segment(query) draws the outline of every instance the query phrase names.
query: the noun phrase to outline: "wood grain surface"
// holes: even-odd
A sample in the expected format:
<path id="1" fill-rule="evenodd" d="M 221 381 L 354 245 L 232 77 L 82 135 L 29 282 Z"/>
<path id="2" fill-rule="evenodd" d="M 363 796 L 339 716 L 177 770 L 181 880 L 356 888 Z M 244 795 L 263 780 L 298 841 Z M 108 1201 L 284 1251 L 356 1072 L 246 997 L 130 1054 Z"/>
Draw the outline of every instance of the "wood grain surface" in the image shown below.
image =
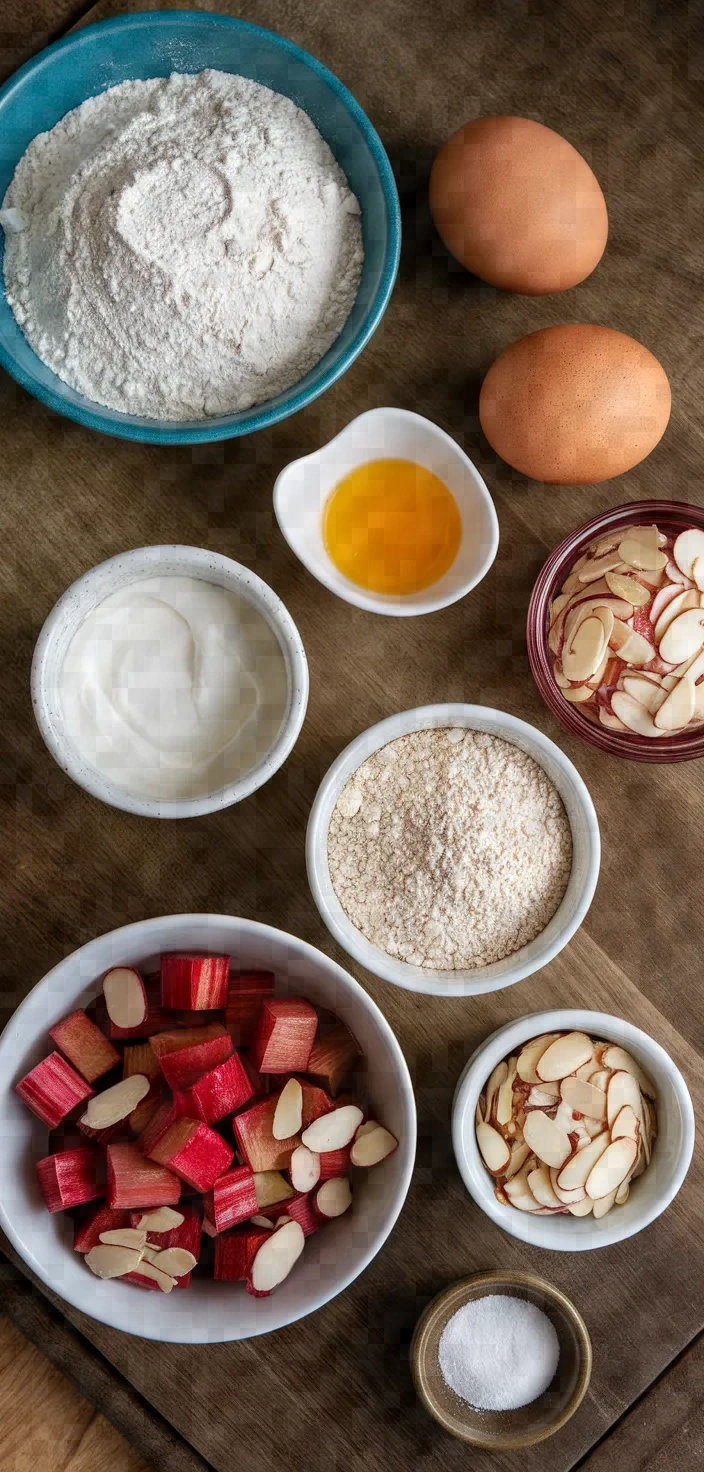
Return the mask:
<path id="1" fill-rule="evenodd" d="M 413 1072 L 419 1111 L 418 1161 L 408 1203 L 390 1240 L 359 1282 L 312 1318 L 259 1341 L 206 1348 L 153 1347 L 66 1311 L 69 1319 L 218 1472 L 268 1472 L 282 1464 L 309 1472 L 400 1472 L 411 1464 L 459 1472 L 468 1458 L 415 1404 L 406 1357 L 414 1321 L 429 1297 L 453 1279 L 483 1267 L 522 1267 L 542 1272 L 571 1295 L 588 1320 L 596 1366 L 589 1395 L 569 1425 L 545 1448 L 490 1459 L 503 1472 L 640 1467 L 639 1418 L 649 1404 L 667 1421 L 669 1367 L 704 1327 L 701 1151 L 670 1211 L 636 1240 L 592 1254 L 549 1254 L 516 1243 L 483 1217 L 465 1194 L 452 1158 L 448 1118 L 454 1085 L 465 1059 L 493 1027 L 527 1012 L 564 1002 L 598 1007 L 637 1022 L 667 1048 L 685 1073 L 698 1113 L 703 1103 L 704 995 L 699 980 L 704 928 L 701 901 L 703 773 L 701 763 L 647 767 L 603 757 L 562 732 L 536 694 L 527 665 L 524 630 L 529 591 L 548 550 L 575 525 L 601 509 L 646 495 L 704 502 L 702 487 L 701 240 L 704 233 L 704 43 L 695 5 L 577 0 L 435 0 L 431 7 L 405 0 L 245 0 L 216 7 L 278 30 L 314 53 L 348 84 L 379 129 L 397 174 L 404 212 L 404 249 L 398 285 L 381 328 L 351 371 L 315 405 L 267 433 L 202 448 L 144 446 L 100 437 L 53 416 L 3 377 L 0 386 L 4 431 L 0 517 L 0 699 L 2 703 L 5 962 L 2 981 L 5 1016 L 47 968 L 83 941 L 129 920 L 180 910 L 230 911 L 290 929 L 333 955 L 360 978 L 396 1030 Z M 436 700 L 474 700 L 521 715 L 557 740 L 583 775 L 596 803 L 604 839 L 601 880 L 587 921 L 567 950 L 539 975 L 493 997 L 442 1002 L 400 992 L 350 964 L 322 927 L 308 892 L 304 863 L 305 822 L 318 782 L 339 750 L 366 726 L 399 709 Z M 149 823 L 104 807 L 73 786 L 52 762 L 33 725 L 28 684 L 32 648 L 44 616 L 70 581 L 105 556 L 160 540 L 205 545 L 248 564 L 275 587 L 300 627 L 311 665 L 311 700 L 303 733 L 289 762 L 266 787 L 236 809 L 188 823 Z M 502 525 L 500 557 L 480 589 L 452 608 L 417 621 L 374 618 L 333 598 L 301 569 L 275 528 L 270 489 L 283 464 L 325 442 L 362 409 L 392 403 L 429 415 L 459 440 L 487 478 Z M 605 257 L 591 279 L 561 297 L 520 298 L 483 286 L 450 261 L 429 227 L 425 186 L 432 152 L 466 118 L 493 110 L 533 116 L 562 131 L 592 162 L 607 194 L 612 232 Z M 673 416 L 664 439 L 644 465 L 605 486 L 554 489 L 526 481 L 497 462 L 478 433 L 477 388 L 496 352 L 527 331 L 564 319 L 603 322 L 637 336 L 660 357 L 673 383 Z M 683 1415 L 673 1414 L 657 1467 L 702 1465 L 704 1436 L 684 1370 L 685 1356 L 671 1372 Z M 100 2 L 88 22 L 122 9 Z"/>

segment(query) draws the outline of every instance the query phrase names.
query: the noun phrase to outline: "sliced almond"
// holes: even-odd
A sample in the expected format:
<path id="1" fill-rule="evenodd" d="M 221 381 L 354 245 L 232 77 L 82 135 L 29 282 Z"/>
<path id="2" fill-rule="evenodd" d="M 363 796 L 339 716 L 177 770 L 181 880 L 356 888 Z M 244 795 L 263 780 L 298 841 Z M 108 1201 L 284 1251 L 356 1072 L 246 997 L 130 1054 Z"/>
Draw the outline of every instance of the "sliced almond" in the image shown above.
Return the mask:
<path id="1" fill-rule="evenodd" d="M 298 1193 L 306 1194 L 316 1186 L 320 1178 L 321 1166 L 320 1157 L 317 1153 L 310 1151 L 305 1145 L 299 1145 L 293 1152 L 290 1160 L 289 1169 L 292 1185 Z"/>
<path id="2" fill-rule="evenodd" d="M 544 1034 L 525 1045 L 518 1058 L 517 1065 L 517 1075 L 522 1081 L 533 1084 L 541 1082 L 535 1069 L 537 1062 L 548 1047 L 560 1034 Z"/>
<path id="3" fill-rule="evenodd" d="M 584 681 L 592 676 L 601 663 L 606 645 L 603 625 L 597 617 L 589 617 L 580 623 L 572 636 L 571 641 L 565 645 L 562 655 L 562 665 L 564 673 L 572 682 Z"/>
<path id="4" fill-rule="evenodd" d="M 611 1070 L 605 1067 L 601 1067 L 591 1072 L 588 1081 L 596 1088 L 603 1091 L 607 1089 L 610 1076 Z"/>
<path id="5" fill-rule="evenodd" d="M 693 608 L 678 615 L 666 631 L 660 644 L 659 651 L 661 659 L 670 664 L 676 665 L 699 652 L 704 646 L 704 608 Z"/>
<path id="6" fill-rule="evenodd" d="M 685 587 L 692 587 L 694 582 L 681 572 L 674 560 L 669 560 L 666 566 L 665 572 L 668 579 L 675 584 Z"/>
<path id="7" fill-rule="evenodd" d="M 617 1190 L 615 1189 L 606 1196 L 593 1202 L 593 1214 L 595 1219 L 599 1219 L 608 1213 L 616 1202 Z"/>
<path id="8" fill-rule="evenodd" d="M 494 1174 L 500 1174 L 507 1168 L 511 1155 L 510 1148 L 501 1134 L 485 1121 L 476 1128 L 477 1144 L 485 1164 L 490 1172 Z"/>
<path id="9" fill-rule="evenodd" d="M 522 1141 L 514 1144 L 511 1149 L 510 1159 L 503 1176 L 505 1182 L 510 1179 L 522 1169 L 531 1154 L 530 1147 Z"/>
<path id="10" fill-rule="evenodd" d="M 630 1191 L 630 1184 L 627 1178 L 618 1188 L 615 1195 L 615 1203 L 620 1206 L 625 1204 L 628 1199 Z"/>
<path id="11" fill-rule="evenodd" d="M 84 1260 L 92 1272 L 97 1276 L 104 1279 L 119 1277 L 136 1270 L 142 1262 L 142 1252 L 130 1247 L 102 1244 L 97 1244 L 85 1255 Z"/>
<path id="12" fill-rule="evenodd" d="M 627 729 L 623 722 L 617 717 L 602 707 L 599 708 L 599 720 L 600 724 L 608 729 L 623 731 Z"/>
<path id="13" fill-rule="evenodd" d="M 595 609 L 594 616 L 601 622 L 604 632 L 604 636 L 607 644 L 612 633 L 615 620 L 613 611 L 611 606 L 605 604 Z M 604 657 L 608 658 L 608 649 Z"/>
<path id="14" fill-rule="evenodd" d="M 643 607 L 650 602 L 652 595 L 651 591 L 635 578 L 619 571 L 615 570 L 606 572 L 605 576 L 607 584 L 614 595 L 632 604 L 634 608 Z"/>
<path id="15" fill-rule="evenodd" d="M 559 613 L 563 610 L 570 601 L 570 597 L 569 593 L 560 593 L 553 601 L 550 608 L 550 625 L 552 626 Z"/>
<path id="16" fill-rule="evenodd" d="M 274 1230 L 274 1224 L 271 1219 L 260 1215 L 254 1215 L 249 1219 L 252 1224 L 266 1230 Z"/>
<path id="17" fill-rule="evenodd" d="M 676 539 L 673 548 L 673 559 L 680 572 L 689 579 L 693 579 L 693 571 L 695 562 L 704 556 L 704 532 L 695 528 L 690 528 L 680 533 Z"/>
<path id="18" fill-rule="evenodd" d="M 556 1195 L 551 1184 L 549 1166 L 542 1164 L 528 1174 L 527 1183 L 530 1190 L 538 1203 L 543 1207 L 557 1208 L 562 1204 Z"/>
<path id="19" fill-rule="evenodd" d="M 562 1080 L 561 1089 L 561 1096 L 572 1109 L 595 1119 L 605 1119 L 607 1111 L 606 1093 L 583 1080 L 573 1077 L 566 1077 Z"/>
<path id="20" fill-rule="evenodd" d="M 599 557 L 592 558 L 579 570 L 578 577 L 580 583 L 587 584 L 603 577 L 613 568 L 617 567 L 621 560 L 618 548 Z"/>
<path id="21" fill-rule="evenodd" d="M 316 1208 L 319 1213 L 327 1218 L 336 1218 L 348 1210 L 352 1203 L 352 1193 L 349 1181 L 343 1177 L 336 1177 L 325 1182 L 319 1187 L 315 1199 Z"/>
<path id="22" fill-rule="evenodd" d="M 508 1066 L 506 1061 L 501 1061 L 493 1070 L 487 1082 L 486 1091 L 485 1119 L 488 1121 L 490 1118 L 495 1097 L 501 1085 L 508 1075 Z"/>
<path id="23" fill-rule="evenodd" d="M 139 974 L 134 968 L 124 967 L 116 967 L 107 972 L 103 982 L 103 990 L 107 1012 L 111 1022 L 121 1028 L 130 1028 L 140 1026 L 147 1014 L 147 1001 L 143 983 Z"/>
<path id="24" fill-rule="evenodd" d="M 608 1195 L 619 1187 L 633 1166 L 638 1152 L 638 1147 L 633 1140 L 625 1137 L 613 1141 L 602 1154 L 593 1167 L 585 1186 L 587 1194 L 592 1200 L 597 1200 Z"/>
<path id="25" fill-rule="evenodd" d="M 523 1131 L 525 1143 L 529 1145 L 540 1161 L 549 1166 L 560 1167 L 568 1158 L 571 1152 L 571 1146 L 567 1135 L 542 1110 L 532 1110 L 527 1115 Z"/>
<path id="26" fill-rule="evenodd" d="M 178 1247 L 168 1247 L 161 1250 L 152 1248 L 145 1250 L 145 1257 L 158 1268 L 160 1272 L 174 1278 L 184 1276 L 193 1270 L 197 1265 L 197 1258 L 188 1250 Z"/>
<path id="27" fill-rule="evenodd" d="M 593 1047 L 591 1039 L 584 1033 L 576 1031 L 558 1037 L 537 1060 L 536 1069 L 539 1079 L 543 1081 L 560 1080 L 588 1061 L 593 1055 Z"/>
<path id="28" fill-rule="evenodd" d="M 693 563 L 691 576 L 696 586 L 700 593 L 704 592 L 704 550 L 703 554 L 696 558 Z"/>
<path id="29" fill-rule="evenodd" d="M 563 698 L 569 702 L 578 704 L 585 703 L 593 698 L 594 694 L 594 689 L 589 685 L 582 685 L 580 686 L 570 686 L 561 690 Z"/>
<path id="30" fill-rule="evenodd" d="M 279 1141 L 288 1139 L 298 1134 L 302 1125 L 303 1093 L 300 1081 L 295 1078 L 290 1078 L 282 1090 L 276 1105 L 272 1127 L 273 1138 Z"/>
<path id="31" fill-rule="evenodd" d="M 288 1214 L 284 1214 L 276 1218 L 276 1228 L 286 1224 L 293 1219 Z"/>
<path id="32" fill-rule="evenodd" d="M 618 1045 L 611 1044 L 606 1047 L 602 1054 L 602 1066 L 613 1071 L 622 1070 L 632 1074 L 637 1081 L 642 1091 L 652 1099 L 656 1099 L 656 1089 L 637 1061 L 628 1051 Z"/>
<path id="33" fill-rule="evenodd" d="M 610 1142 L 609 1130 L 603 1130 L 602 1133 L 589 1142 L 583 1149 L 577 1151 L 566 1161 L 558 1176 L 557 1185 L 563 1190 L 568 1191 L 580 1188 L 586 1189 L 586 1183 L 596 1163 L 608 1147 Z"/>
<path id="34" fill-rule="evenodd" d="M 164 1232 L 172 1230 L 184 1223 L 184 1214 L 170 1207 L 163 1206 L 144 1213 L 140 1218 L 139 1229 L 148 1232 Z"/>
<path id="35" fill-rule="evenodd" d="M 571 688 L 570 681 L 563 675 L 560 664 L 556 663 L 553 670 L 554 677 L 557 684 L 560 689 L 567 689 Z"/>
<path id="36" fill-rule="evenodd" d="M 377 1125 L 376 1129 L 361 1137 L 356 1138 L 351 1147 L 350 1160 L 352 1165 L 360 1167 L 372 1167 L 378 1164 L 391 1155 L 397 1147 L 398 1142 L 392 1134 L 382 1126 Z"/>
<path id="37" fill-rule="evenodd" d="M 176 1285 L 176 1279 L 170 1275 L 164 1272 L 153 1263 L 145 1257 L 140 1261 L 138 1270 L 141 1275 L 157 1283 L 162 1292 L 167 1293 L 171 1292 Z"/>
<path id="38" fill-rule="evenodd" d="M 574 1076 L 578 1079 L 583 1079 L 588 1082 L 595 1070 L 594 1067 L 594 1058 L 592 1057 L 584 1064 L 575 1070 Z"/>
<path id="39" fill-rule="evenodd" d="M 318 1153 L 325 1153 L 341 1149 L 350 1143 L 354 1137 L 358 1126 L 363 1121 L 363 1111 L 355 1105 L 345 1105 L 317 1118 L 302 1134 L 301 1140 L 304 1145 Z"/>
<path id="40" fill-rule="evenodd" d="M 641 1118 L 641 1100 L 640 1089 L 637 1081 L 633 1075 L 623 1070 L 612 1073 L 607 1090 L 607 1115 L 609 1127 L 612 1126 L 620 1112 L 626 1105 L 630 1105 L 637 1117 Z"/>
<path id="41" fill-rule="evenodd" d="M 560 1187 L 558 1178 L 560 1174 L 560 1170 L 550 1169 L 551 1185 L 558 1199 L 562 1204 L 567 1206 L 576 1204 L 585 1198 L 586 1194 L 584 1187 L 578 1187 L 567 1191 Z"/>
<path id="42" fill-rule="evenodd" d="M 145 1075 L 135 1074 L 126 1078 L 89 1100 L 86 1110 L 81 1118 L 81 1122 L 91 1128 L 99 1129 L 106 1128 L 125 1119 L 150 1090 L 150 1081 Z"/>
<path id="43" fill-rule="evenodd" d="M 679 597 L 682 591 L 681 585 L 671 583 L 667 581 L 654 598 L 649 614 L 650 620 L 654 627 L 657 639 L 659 640 L 658 625 L 662 614 L 667 607 Z"/>
<path id="44" fill-rule="evenodd" d="M 627 1104 L 620 1110 L 611 1127 L 611 1140 L 624 1137 L 632 1139 L 637 1145 L 640 1141 L 641 1125 L 641 1116 L 634 1111 L 631 1105 Z"/>
<path id="45" fill-rule="evenodd" d="M 503 1188 L 510 1202 L 516 1209 L 531 1213 L 535 1212 L 540 1209 L 540 1204 L 533 1195 L 528 1185 L 528 1172 L 525 1168 L 511 1179 L 505 1182 Z"/>
<path id="46" fill-rule="evenodd" d="M 543 1084 L 533 1085 L 526 1101 L 526 1108 L 536 1108 L 549 1109 L 557 1104 L 559 1096 L 559 1085 L 555 1082 Z"/>
<path id="47" fill-rule="evenodd" d="M 122 1228 L 120 1229 L 110 1229 L 100 1234 L 100 1242 L 104 1244 L 130 1248 L 140 1251 L 145 1248 L 147 1241 L 147 1231 L 134 1228 Z"/>
<path id="48" fill-rule="evenodd" d="M 593 1212 L 593 1202 L 585 1195 L 580 1202 L 568 1206 L 568 1212 L 575 1217 L 584 1217 Z"/>
<path id="49" fill-rule="evenodd" d="M 668 555 L 660 549 L 657 527 L 631 527 L 619 543 L 618 552 L 620 560 L 637 569 L 655 570 L 667 567 Z"/>
<path id="50" fill-rule="evenodd" d="M 644 675 L 623 675 L 623 690 L 639 702 L 649 714 L 654 716 L 667 698 L 667 691 L 658 683 Z"/>
<path id="51" fill-rule="evenodd" d="M 509 1061 L 507 1073 L 498 1090 L 496 1098 L 496 1123 L 501 1126 L 509 1125 L 513 1112 L 513 1089 L 516 1073 L 517 1057 L 512 1057 Z"/>
<path id="52" fill-rule="evenodd" d="M 674 598 L 670 599 L 660 614 L 654 628 L 656 643 L 660 644 L 665 633 L 674 620 L 680 613 L 699 606 L 699 596 L 697 591 L 683 588 L 675 594 Z"/>
<path id="53" fill-rule="evenodd" d="M 655 727 L 664 732 L 673 732 L 684 728 L 689 722 L 694 714 L 695 708 L 695 686 L 686 674 L 675 686 L 673 690 L 667 695 L 654 717 Z"/>
<path id="54" fill-rule="evenodd" d="M 658 738 L 662 734 L 656 726 L 653 718 L 639 701 L 625 691 L 615 690 L 611 697 L 611 706 L 614 713 L 627 729 L 641 736 L 652 738 Z"/>
<path id="55" fill-rule="evenodd" d="M 643 666 L 650 663 L 655 655 L 655 649 L 648 639 L 635 630 L 630 630 L 629 635 L 623 642 L 614 646 L 612 633 L 612 647 L 615 647 L 619 658 L 628 664 L 635 666 Z M 616 622 L 613 629 L 616 634 Z"/>
<path id="56" fill-rule="evenodd" d="M 604 1124 L 603 1118 L 599 1119 L 584 1115 L 582 1121 L 585 1132 L 590 1139 L 593 1139 L 602 1132 Z"/>
<path id="57" fill-rule="evenodd" d="M 560 1100 L 554 1119 L 558 1128 L 568 1135 L 574 1132 L 577 1124 L 573 1110 L 566 1102 Z"/>

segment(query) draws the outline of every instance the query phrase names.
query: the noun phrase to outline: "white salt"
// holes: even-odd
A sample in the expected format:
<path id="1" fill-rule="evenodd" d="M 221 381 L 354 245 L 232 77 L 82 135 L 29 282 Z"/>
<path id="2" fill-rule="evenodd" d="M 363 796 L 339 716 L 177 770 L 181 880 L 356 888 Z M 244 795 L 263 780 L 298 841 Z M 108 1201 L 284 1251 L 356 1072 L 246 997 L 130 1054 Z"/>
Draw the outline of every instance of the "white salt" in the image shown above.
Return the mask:
<path id="1" fill-rule="evenodd" d="M 439 1365 L 446 1384 L 475 1409 L 500 1411 L 516 1409 L 532 1402 L 548 1388 L 556 1373 L 559 1357 L 558 1337 L 549 1318 L 531 1302 L 497 1293 L 470 1301 L 454 1314 L 444 1328 L 439 1345 Z"/>

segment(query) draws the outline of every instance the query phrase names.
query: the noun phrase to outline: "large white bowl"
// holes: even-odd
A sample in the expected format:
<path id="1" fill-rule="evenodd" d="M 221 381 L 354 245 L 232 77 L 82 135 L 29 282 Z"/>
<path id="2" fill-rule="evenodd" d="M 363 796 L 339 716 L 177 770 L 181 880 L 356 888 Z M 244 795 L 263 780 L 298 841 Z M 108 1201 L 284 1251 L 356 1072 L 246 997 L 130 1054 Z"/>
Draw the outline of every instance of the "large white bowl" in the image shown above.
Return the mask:
<path id="1" fill-rule="evenodd" d="M 287 759 L 300 733 L 307 707 L 309 684 L 307 659 L 298 629 L 279 596 L 252 570 L 219 553 L 185 545 L 170 544 L 143 547 L 121 553 L 92 568 L 73 583 L 55 603 L 40 632 L 33 656 L 31 683 L 34 714 L 45 743 L 59 766 L 78 784 L 94 796 L 111 805 L 142 816 L 162 818 L 187 818 L 217 811 L 243 800 L 265 783 Z M 70 642 L 90 612 L 107 597 L 138 580 L 158 576 L 188 576 L 223 587 L 250 603 L 267 623 L 277 639 L 284 659 L 287 677 L 287 703 L 273 744 L 242 777 L 203 795 L 180 799 L 153 799 L 136 796 L 119 787 L 95 767 L 75 745 L 66 732 L 60 692 L 60 673 Z"/>
<path id="2" fill-rule="evenodd" d="M 603 1013 L 567 1008 L 527 1015 L 496 1031 L 477 1049 L 464 1068 L 457 1085 L 453 1104 L 452 1131 L 454 1152 L 465 1186 L 477 1204 L 498 1226 L 519 1240 L 558 1252 L 584 1251 L 614 1244 L 640 1232 L 665 1210 L 678 1192 L 687 1174 L 693 1151 L 695 1128 L 692 1102 L 684 1078 L 665 1050 L 644 1032 L 625 1020 Z M 494 1194 L 494 1182 L 482 1163 L 475 1139 L 475 1110 L 481 1092 L 494 1066 L 532 1038 L 544 1033 L 579 1030 L 622 1046 L 640 1063 L 656 1088 L 658 1131 L 650 1164 L 644 1174 L 633 1183 L 627 1202 L 600 1219 L 566 1216 L 535 1216 L 500 1204 Z"/>
<path id="3" fill-rule="evenodd" d="M 444 996 L 475 995 L 505 988 L 541 969 L 563 949 L 581 924 L 589 908 L 598 880 L 600 860 L 600 837 L 595 809 L 588 791 L 576 769 L 560 749 L 536 728 L 506 713 L 483 706 L 464 704 L 440 704 L 404 711 L 374 725 L 349 744 L 330 767 L 318 791 L 311 810 L 307 832 L 307 865 L 310 887 L 321 915 L 336 940 L 351 956 L 376 975 L 411 991 Z M 534 758 L 548 774 L 562 798 L 572 830 L 573 850 L 572 872 L 563 900 L 546 928 L 533 941 L 501 961 L 471 970 L 446 971 L 416 966 L 394 958 L 368 940 L 347 916 L 332 886 L 327 855 L 327 836 L 331 816 L 340 793 L 351 775 L 374 752 L 391 741 L 414 731 L 447 726 L 486 732 L 515 744 Z"/>
<path id="4" fill-rule="evenodd" d="M 347 1287 L 370 1263 L 393 1228 L 408 1191 L 415 1157 L 416 1121 L 413 1091 L 404 1056 L 391 1029 L 376 1004 L 342 968 L 307 943 L 264 924 L 226 916 L 187 914 L 145 920 L 114 931 L 83 946 L 45 976 L 16 1011 L 0 1039 L 0 1106 L 4 1147 L 0 1159 L 0 1224 L 24 1262 L 44 1283 L 79 1310 L 117 1329 L 165 1342 L 200 1343 L 243 1339 L 274 1330 L 316 1310 Z M 254 1299 L 242 1285 L 194 1277 L 190 1289 L 162 1295 L 95 1278 L 72 1248 L 72 1225 L 66 1214 L 47 1213 L 36 1176 L 35 1161 L 47 1154 L 47 1130 L 14 1094 L 14 1084 L 48 1052 L 47 1030 L 69 1012 L 94 1000 L 105 971 L 117 963 L 136 965 L 148 972 L 158 967 L 160 952 L 188 948 L 231 954 L 242 967 L 275 970 L 279 994 L 303 994 L 314 1003 L 334 1010 L 354 1033 L 366 1058 L 369 1108 L 399 1139 L 399 1148 L 381 1166 L 356 1176 L 353 1211 L 307 1239 L 304 1255 L 284 1284 L 268 1298 Z"/>

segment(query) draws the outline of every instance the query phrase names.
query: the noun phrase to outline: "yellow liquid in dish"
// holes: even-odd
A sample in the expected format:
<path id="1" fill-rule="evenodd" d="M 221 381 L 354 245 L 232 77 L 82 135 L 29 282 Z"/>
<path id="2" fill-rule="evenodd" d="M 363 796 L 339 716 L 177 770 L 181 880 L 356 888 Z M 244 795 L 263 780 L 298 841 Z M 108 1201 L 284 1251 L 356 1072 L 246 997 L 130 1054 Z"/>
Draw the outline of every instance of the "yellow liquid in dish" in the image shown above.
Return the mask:
<path id="1" fill-rule="evenodd" d="M 461 517 L 457 503 L 445 483 L 432 472 L 413 462 L 400 459 L 381 459 L 358 466 L 334 487 L 323 510 L 323 534 L 325 547 L 337 570 L 354 583 L 374 593 L 397 595 L 417 593 L 439 580 L 452 565 L 461 541 Z"/>

